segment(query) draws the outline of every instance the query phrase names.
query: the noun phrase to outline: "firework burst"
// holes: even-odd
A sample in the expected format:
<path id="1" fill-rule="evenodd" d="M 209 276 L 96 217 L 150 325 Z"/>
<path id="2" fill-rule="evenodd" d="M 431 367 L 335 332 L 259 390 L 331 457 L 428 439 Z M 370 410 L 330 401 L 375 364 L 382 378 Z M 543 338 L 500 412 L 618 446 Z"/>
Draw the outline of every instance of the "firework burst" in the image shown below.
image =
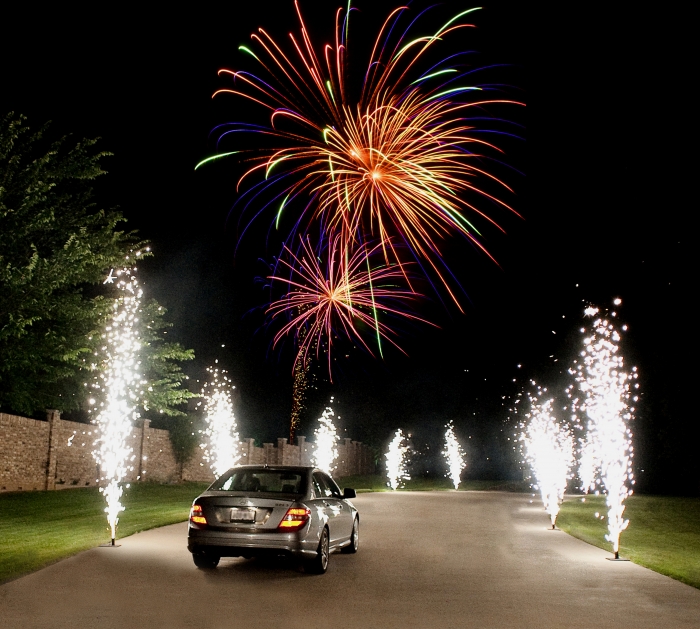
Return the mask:
<path id="1" fill-rule="evenodd" d="M 484 162 L 501 151 L 485 139 L 484 119 L 486 106 L 516 101 L 484 96 L 489 89 L 468 82 L 454 55 L 437 63 L 427 61 L 436 44 L 449 35 L 473 26 L 465 21 L 472 10 L 461 12 L 430 36 L 410 39 L 406 28 L 402 37 L 391 38 L 408 7 L 398 7 L 388 16 L 374 44 L 358 99 L 351 98 L 352 86 L 348 84 L 348 36 L 350 11 L 337 10 L 335 44 L 314 48 L 298 5 L 295 1 L 301 33 L 289 35 L 292 44 L 286 50 L 263 29 L 252 35 L 252 47 L 239 47 L 254 58 L 263 73 L 223 70 L 219 73 L 233 78 L 233 86 L 220 89 L 213 96 L 226 94 L 247 99 L 268 113 L 267 125 L 235 122 L 218 127 L 220 148 L 237 138 L 234 149 L 217 153 L 199 164 L 224 156 L 243 153 L 249 167 L 238 183 L 239 189 L 256 176 L 263 181 L 248 189 L 257 198 L 262 188 L 275 190 L 267 206 L 275 210 L 274 227 L 289 225 L 288 243 L 298 231 L 307 232 L 312 222 L 320 226 L 323 233 L 340 235 L 345 249 L 373 240 L 381 242 L 385 265 L 400 264 L 407 254 L 420 263 L 424 273 L 444 288 L 459 307 L 451 275 L 442 258 L 443 241 L 454 233 L 462 234 L 484 252 L 473 217 L 494 222 L 477 207 L 484 200 L 511 209 L 488 191 L 493 181 L 505 191 L 509 187 L 485 169 Z M 268 148 L 247 151 L 238 140 L 246 133 L 264 134 Z"/>
<path id="2" fill-rule="evenodd" d="M 288 259 L 279 260 L 278 267 L 286 267 L 290 276 L 272 275 L 267 279 L 282 283 L 289 289 L 283 298 L 269 305 L 267 312 L 274 319 L 283 315 L 288 317 L 288 321 L 273 338 L 276 345 L 287 334 L 296 334 L 299 349 L 295 363 L 307 364 L 310 351 L 314 347 L 317 355 L 323 346 L 327 351 L 329 374 L 331 369 L 331 349 L 334 337 L 338 335 L 357 340 L 372 354 L 372 349 L 361 333 L 361 329 L 373 330 L 381 353 L 381 338 L 398 347 L 392 339 L 394 332 L 380 317 L 391 316 L 428 322 L 403 310 L 399 306 L 417 297 L 417 293 L 396 286 L 404 279 L 406 272 L 402 266 L 384 266 L 374 269 L 370 268 L 370 257 L 382 247 L 378 244 L 373 248 L 361 247 L 351 254 L 343 251 L 341 238 L 337 235 L 327 248 L 325 261 L 319 260 L 308 238 L 303 241 L 300 254 L 286 249 Z"/>

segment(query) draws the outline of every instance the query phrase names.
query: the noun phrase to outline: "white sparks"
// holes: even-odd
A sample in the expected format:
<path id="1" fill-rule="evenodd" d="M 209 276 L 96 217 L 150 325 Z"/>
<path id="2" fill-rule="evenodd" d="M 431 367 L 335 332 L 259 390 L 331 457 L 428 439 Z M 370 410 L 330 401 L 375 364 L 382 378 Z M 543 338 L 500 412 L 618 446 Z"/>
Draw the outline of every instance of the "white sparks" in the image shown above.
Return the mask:
<path id="1" fill-rule="evenodd" d="M 389 445 L 389 451 L 385 454 L 387 475 L 389 482 L 389 486 L 395 491 L 404 480 L 411 480 L 406 468 L 406 462 L 408 447 L 401 429 L 398 429 L 393 439 Z"/>
<path id="2" fill-rule="evenodd" d="M 332 419 L 334 413 L 331 406 L 326 407 L 318 421 L 320 426 L 314 431 L 315 447 L 313 457 L 313 464 L 320 469 L 330 474 L 337 468 L 334 463 L 338 456 L 337 444 L 339 440 L 336 428 Z M 331 404 L 333 401 L 333 397 L 331 397 Z"/>
<path id="3" fill-rule="evenodd" d="M 100 411 L 94 421 L 98 428 L 93 455 L 100 468 L 100 491 L 105 497 L 107 504 L 106 511 L 113 544 L 115 539 L 118 514 L 125 509 L 120 502 L 123 491 L 121 483 L 130 469 L 129 462 L 132 458 L 132 449 L 128 444 L 134 421 L 139 415 L 137 411 L 138 397 L 137 389 L 141 381 L 138 355 L 141 345 L 137 326 L 142 292 L 134 275 L 134 269 L 124 268 L 116 272 L 110 271 L 110 278 L 117 279 L 116 285 L 121 295 L 114 303 L 112 316 L 103 335 L 106 343 L 103 347 L 105 368 L 100 377 L 104 383 L 95 386 L 102 391 L 103 399 Z"/>
<path id="4" fill-rule="evenodd" d="M 115 276 L 114 275 L 114 269 L 111 269 L 108 276 L 103 283 L 104 284 L 110 284 L 114 283 Z"/>
<path id="5" fill-rule="evenodd" d="M 600 317 L 592 324 L 593 332 L 584 339 L 584 348 L 573 372 L 583 397 L 583 401 L 574 400 L 574 420 L 585 428 L 586 435 L 582 442 L 580 475 L 584 491 L 595 490 L 599 483 L 604 491 L 608 508 L 608 533 L 605 538 L 612 543 L 614 554 L 618 557 L 620 533 L 627 528 L 629 521 L 623 518 L 625 507 L 623 502 L 632 492 L 628 485 L 633 484 L 631 432 L 629 426 L 633 410 L 628 405 L 630 394 L 630 381 L 637 378 L 636 367 L 629 373 L 623 370 L 623 357 L 618 353 L 620 337 L 614 324 Z M 577 410 L 586 418 L 576 416 Z"/>
<path id="6" fill-rule="evenodd" d="M 453 423 L 450 421 L 446 427 L 445 438 L 445 449 L 443 452 L 447 462 L 449 470 L 449 476 L 453 483 L 455 489 L 458 489 L 461 479 L 461 473 L 465 466 L 464 452 L 455 435 Z"/>
<path id="7" fill-rule="evenodd" d="M 204 458 L 217 478 L 237 463 L 240 457 L 239 446 L 239 437 L 233 408 L 231 392 L 234 388 L 224 370 L 211 367 L 207 369 L 210 375 L 210 381 L 204 384 L 202 394 L 205 400 L 205 417 L 206 427 L 203 433 L 206 437 L 206 442 L 200 445 L 204 451 Z"/>
<path id="8" fill-rule="evenodd" d="M 572 476 L 571 471 L 574 463 L 573 438 L 569 429 L 559 424 L 551 409 L 555 400 L 549 399 L 543 402 L 539 399 L 544 391 L 539 388 L 536 395 L 529 395 L 530 410 L 526 415 L 528 421 L 520 437 L 525 446 L 526 459 L 532 469 L 546 511 L 550 516 L 552 528 L 554 528 L 568 480 Z"/>

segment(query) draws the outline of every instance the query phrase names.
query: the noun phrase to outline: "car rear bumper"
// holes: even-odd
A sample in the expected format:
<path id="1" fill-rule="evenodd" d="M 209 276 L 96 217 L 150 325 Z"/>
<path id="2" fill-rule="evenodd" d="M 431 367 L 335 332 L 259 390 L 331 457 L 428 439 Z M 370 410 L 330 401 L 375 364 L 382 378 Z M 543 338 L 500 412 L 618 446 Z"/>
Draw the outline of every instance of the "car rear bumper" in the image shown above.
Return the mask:
<path id="1" fill-rule="evenodd" d="M 188 550 L 192 553 L 205 553 L 225 557 L 271 555 L 285 554 L 300 557 L 313 557 L 316 553 L 318 541 L 301 538 L 298 533 L 280 533 L 276 532 L 258 533 L 235 533 L 190 529 L 188 536 Z"/>

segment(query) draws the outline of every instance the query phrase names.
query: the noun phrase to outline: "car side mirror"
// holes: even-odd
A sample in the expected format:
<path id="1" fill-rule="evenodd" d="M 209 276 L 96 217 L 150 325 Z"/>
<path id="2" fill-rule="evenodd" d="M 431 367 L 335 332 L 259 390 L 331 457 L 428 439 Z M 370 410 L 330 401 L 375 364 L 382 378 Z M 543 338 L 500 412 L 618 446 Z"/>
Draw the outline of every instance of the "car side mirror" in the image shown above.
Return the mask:
<path id="1" fill-rule="evenodd" d="M 356 492 L 354 489 L 350 488 L 344 488 L 342 497 L 345 499 L 356 498 Z"/>

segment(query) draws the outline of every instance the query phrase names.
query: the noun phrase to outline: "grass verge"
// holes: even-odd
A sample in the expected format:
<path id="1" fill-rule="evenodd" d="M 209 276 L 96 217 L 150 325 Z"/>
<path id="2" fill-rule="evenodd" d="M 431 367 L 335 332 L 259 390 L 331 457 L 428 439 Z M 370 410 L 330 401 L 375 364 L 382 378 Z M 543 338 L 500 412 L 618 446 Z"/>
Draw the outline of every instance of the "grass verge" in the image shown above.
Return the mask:
<path id="1" fill-rule="evenodd" d="M 620 556 L 641 565 L 700 589 L 700 498 L 692 498 L 634 495 L 626 500 L 625 516 L 630 522 L 628 529 L 622 532 L 620 539 Z M 607 511 L 604 496 L 587 496 L 584 503 L 580 498 L 569 498 L 563 502 L 556 525 L 569 534 L 593 545 L 612 552 L 612 545 L 604 539 L 607 529 L 607 520 L 596 517 L 595 512 L 607 518 Z"/>
<path id="2" fill-rule="evenodd" d="M 104 499 L 96 487 L 56 491 L 28 492 L 0 494 L 0 583 L 10 580 L 43 567 L 58 560 L 110 541 L 110 532 L 106 520 Z M 192 500 L 207 487 L 207 483 L 186 483 L 179 485 L 162 485 L 145 483 L 131 485 L 124 493 L 122 502 L 127 509 L 120 515 L 117 537 L 121 538 L 140 531 L 186 520 Z"/>

